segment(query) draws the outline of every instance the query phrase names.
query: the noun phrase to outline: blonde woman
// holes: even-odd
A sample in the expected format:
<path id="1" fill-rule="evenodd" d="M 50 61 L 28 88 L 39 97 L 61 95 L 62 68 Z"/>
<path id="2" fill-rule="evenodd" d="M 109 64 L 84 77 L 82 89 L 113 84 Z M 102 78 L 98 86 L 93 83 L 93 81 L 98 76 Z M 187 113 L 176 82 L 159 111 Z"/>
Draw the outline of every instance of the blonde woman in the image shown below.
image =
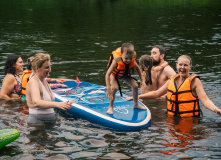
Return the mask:
<path id="1" fill-rule="evenodd" d="M 187 55 L 183 55 L 178 58 L 176 66 L 177 68 L 178 74 L 171 77 L 169 81 L 166 83 L 160 88 L 158 90 L 139 95 L 138 98 L 157 98 L 167 93 L 167 111 L 168 115 L 184 117 L 191 117 L 200 116 L 201 111 L 200 109 L 200 105 L 199 101 L 201 101 L 204 106 L 208 109 L 218 114 L 219 115 L 221 115 L 221 109 L 214 105 L 214 103 L 209 99 L 204 90 L 203 85 L 198 75 L 189 73 L 192 67 L 192 62 L 191 58 Z M 126 100 L 128 100 L 132 99 L 132 97 L 131 97 Z"/>
<path id="2" fill-rule="evenodd" d="M 36 54 L 32 62 L 32 67 L 35 73 L 32 78 L 28 82 L 26 90 L 26 94 L 27 104 L 29 108 L 29 113 L 28 124 L 41 124 L 54 123 L 55 121 L 55 115 L 54 108 L 58 108 L 64 110 L 66 110 L 70 108 L 72 102 L 67 101 L 65 102 L 54 102 L 54 96 L 46 80 L 46 79 L 51 71 L 50 55 L 48 54 L 43 53 L 39 53 L 37 54 Z"/>

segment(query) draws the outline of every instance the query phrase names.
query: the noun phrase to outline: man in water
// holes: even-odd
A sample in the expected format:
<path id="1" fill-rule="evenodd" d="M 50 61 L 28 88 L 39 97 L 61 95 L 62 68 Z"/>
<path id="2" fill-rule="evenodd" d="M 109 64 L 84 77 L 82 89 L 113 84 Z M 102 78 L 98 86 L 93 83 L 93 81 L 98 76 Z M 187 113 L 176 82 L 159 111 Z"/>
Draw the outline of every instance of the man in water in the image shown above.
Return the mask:
<path id="1" fill-rule="evenodd" d="M 151 56 L 153 59 L 153 65 L 156 66 L 161 66 L 165 61 L 167 53 L 165 49 L 161 46 L 160 45 L 156 45 L 155 47 L 154 45 L 151 51 Z M 169 80 L 171 76 L 175 75 L 176 73 L 172 67 L 168 65 L 165 68 L 158 72 L 157 81 L 157 88 L 156 90 L 160 88 L 162 86 Z M 146 85 L 145 81 L 143 81 L 141 85 L 141 94 L 143 94 L 149 92 L 150 92 L 152 87 L 150 85 Z M 145 79 L 145 75 L 142 74 L 142 79 Z"/>

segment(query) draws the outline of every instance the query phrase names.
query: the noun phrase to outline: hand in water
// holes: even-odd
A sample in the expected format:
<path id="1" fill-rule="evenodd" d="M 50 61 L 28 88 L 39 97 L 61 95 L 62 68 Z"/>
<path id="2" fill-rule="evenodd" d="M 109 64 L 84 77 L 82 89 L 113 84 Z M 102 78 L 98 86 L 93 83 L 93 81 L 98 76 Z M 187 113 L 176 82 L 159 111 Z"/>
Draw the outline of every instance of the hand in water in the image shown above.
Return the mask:
<path id="1" fill-rule="evenodd" d="M 214 112 L 221 116 L 221 109 L 220 109 L 216 107 L 214 110 Z"/>

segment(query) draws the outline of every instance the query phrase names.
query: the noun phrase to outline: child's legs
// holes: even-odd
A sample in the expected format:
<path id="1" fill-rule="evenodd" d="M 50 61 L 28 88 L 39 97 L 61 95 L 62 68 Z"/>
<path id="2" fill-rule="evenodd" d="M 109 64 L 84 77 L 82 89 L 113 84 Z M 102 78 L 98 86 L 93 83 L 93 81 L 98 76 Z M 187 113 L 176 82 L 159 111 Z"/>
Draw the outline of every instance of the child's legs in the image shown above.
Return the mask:
<path id="1" fill-rule="evenodd" d="M 138 105 L 138 85 L 135 80 L 131 77 L 126 77 L 122 79 L 132 88 L 132 94 L 134 102 L 134 105 Z"/>
<path id="2" fill-rule="evenodd" d="M 114 77 L 111 73 L 110 78 L 110 82 L 111 86 L 112 96 L 113 97 L 111 101 L 110 99 L 110 103 L 109 106 L 113 107 L 113 104 L 115 99 L 115 95 L 118 89 L 118 84 L 116 80 L 115 75 Z"/>

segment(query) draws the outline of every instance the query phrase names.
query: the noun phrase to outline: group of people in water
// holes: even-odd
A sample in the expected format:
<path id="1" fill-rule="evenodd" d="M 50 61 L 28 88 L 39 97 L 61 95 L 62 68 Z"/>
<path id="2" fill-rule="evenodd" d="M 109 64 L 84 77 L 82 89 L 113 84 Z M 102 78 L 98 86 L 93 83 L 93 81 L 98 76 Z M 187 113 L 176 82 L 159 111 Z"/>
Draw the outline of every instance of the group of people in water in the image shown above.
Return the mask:
<path id="1" fill-rule="evenodd" d="M 142 55 L 139 60 L 139 66 L 136 62 L 137 55 L 134 49 L 133 43 L 124 43 L 123 45 L 111 53 L 105 78 L 107 90 L 107 95 L 109 98 L 109 107 L 106 114 L 113 114 L 114 103 L 115 95 L 118 89 L 121 91 L 119 79 L 125 81 L 132 89 L 132 97 L 126 99 L 129 100 L 134 99 L 134 108 L 145 110 L 146 108 L 138 104 L 138 99 L 143 98 L 151 98 L 166 97 L 167 101 L 167 111 L 168 115 L 184 117 L 199 116 L 201 114 L 199 99 L 205 107 L 221 116 L 221 109 L 215 106 L 213 102 L 208 97 L 205 92 L 201 81 L 198 75 L 189 73 L 192 66 L 192 61 L 190 57 L 186 55 L 183 55 L 178 58 L 176 66 L 178 74 L 168 64 L 165 60 L 167 53 L 165 49 L 161 46 L 154 46 L 151 51 L 151 55 Z M 0 98 L 2 99 L 15 101 L 26 100 L 29 110 L 28 124 L 37 124 L 54 123 L 55 117 L 54 107 L 55 108 L 66 110 L 71 107 L 72 101 L 60 102 L 55 102 L 51 88 L 62 87 L 67 87 L 58 79 L 51 79 L 49 78 L 51 70 L 50 55 L 45 53 L 39 53 L 34 56 L 27 59 L 28 63 L 27 69 L 23 71 L 24 64 L 22 58 L 17 55 L 9 55 L 5 63 L 4 71 L 5 77 L 2 82 L 2 87 L 0 93 Z M 135 79 L 131 76 L 131 72 L 135 69 L 139 76 L 140 80 L 141 94 L 138 94 L 138 85 Z M 49 82 L 56 82 L 61 83 L 58 85 L 50 85 Z M 23 72 L 22 76 L 19 75 Z"/>
<path id="2" fill-rule="evenodd" d="M 151 55 L 144 55 L 140 57 L 139 62 L 139 66 L 136 62 L 136 58 L 137 56 L 133 44 L 129 43 L 124 43 L 122 47 L 112 52 L 109 62 L 108 66 L 108 70 L 106 74 L 106 80 L 107 94 L 109 98 L 109 108 L 107 112 L 109 114 L 113 114 L 114 100 L 116 91 L 120 88 L 119 79 L 123 79 L 132 89 L 132 97 L 126 99 L 129 100 L 134 99 L 134 108 L 146 109 L 138 104 L 138 99 L 166 97 L 167 101 L 167 114 L 174 116 L 185 117 L 200 116 L 201 111 L 200 106 L 200 100 L 205 107 L 214 112 L 221 115 L 221 109 L 215 106 L 213 102 L 209 99 L 205 92 L 201 81 L 198 75 L 193 73 L 191 75 L 189 71 L 190 71 L 192 67 L 192 62 L 191 58 L 187 55 L 182 55 L 178 58 L 176 66 L 178 74 L 171 68 L 165 60 L 167 55 L 166 49 L 161 46 L 157 45 L 153 47 L 151 51 Z M 135 68 L 140 78 L 141 95 L 138 95 L 138 85 L 129 72 Z"/>
<path id="3" fill-rule="evenodd" d="M 16 101 L 20 101 L 25 98 L 21 98 L 25 96 L 29 110 L 28 124 L 31 125 L 51 124 L 55 122 L 55 115 L 54 108 L 58 108 L 61 109 L 66 110 L 70 108 L 73 102 L 69 101 L 63 102 L 55 102 L 54 96 L 51 90 L 51 86 L 47 83 L 51 81 L 61 82 L 58 80 L 47 79 L 51 70 L 50 55 L 43 53 L 39 53 L 34 56 L 28 59 L 28 63 L 30 62 L 27 68 L 29 70 L 31 69 L 29 65 L 31 64 L 32 70 L 29 72 L 24 71 L 23 75 L 20 78 L 20 72 L 23 72 L 23 68 L 24 64 L 22 58 L 17 55 L 9 55 L 6 61 L 4 70 L 6 75 L 2 82 L 2 86 L 0 94 L 0 98 L 2 99 Z M 61 87 L 66 87 L 65 85 L 61 84 Z"/>

